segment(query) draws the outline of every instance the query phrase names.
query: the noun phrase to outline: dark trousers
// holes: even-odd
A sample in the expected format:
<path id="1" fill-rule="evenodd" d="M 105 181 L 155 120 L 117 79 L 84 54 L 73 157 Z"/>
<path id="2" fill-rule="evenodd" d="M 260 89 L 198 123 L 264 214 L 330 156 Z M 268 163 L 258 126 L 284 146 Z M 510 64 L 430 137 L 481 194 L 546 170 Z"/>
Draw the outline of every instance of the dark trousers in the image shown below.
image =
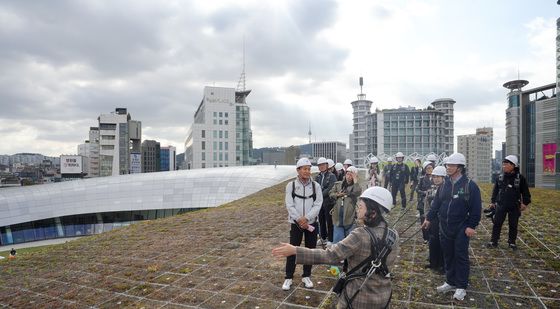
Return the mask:
<path id="1" fill-rule="evenodd" d="M 500 237 L 501 231 L 502 226 L 505 220 L 506 214 L 508 218 L 509 231 L 508 234 L 508 243 L 515 244 L 517 236 L 518 230 L 518 223 L 521 213 L 517 205 L 511 205 L 510 207 L 499 205 L 496 206 L 496 211 L 493 222 L 495 223 L 493 225 L 491 241 L 497 244 Z"/>
<path id="2" fill-rule="evenodd" d="M 440 241 L 443 252 L 446 276 L 446 282 L 451 285 L 458 287 L 456 288 L 466 289 L 468 285 L 468 280 L 470 269 L 468 252 L 469 242 L 470 239 L 466 236 L 465 231 L 466 227 L 462 226 L 452 234 L 451 231 L 444 231 L 440 226 Z"/>
<path id="3" fill-rule="evenodd" d="M 396 206 L 396 198 L 397 192 L 400 192 L 402 207 L 402 208 L 406 208 L 406 204 L 407 198 L 406 200 L 405 186 L 404 182 L 400 182 L 402 183 L 392 183 L 391 186 L 391 191 L 393 199 L 393 205 Z"/>
<path id="4" fill-rule="evenodd" d="M 333 241 L 333 221 L 330 212 L 332 210 L 333 206 L 322 205 L 319 215 L 319 222 L 320 226 L 319 231 L 321 239 L 326 239 L 331 242 Z"/>
<path id="5" fill-rule="evenodd" d="M 434 219 L 431 223 L 430 227 L 428 231 L 429 243 L 429 263 L 431 268 L 434 269 L 440 268 L 444 266 L 444 261 L 443 252 L 441 246 L 439 234 L 439 219 Z"/>
<path id="6" fill-rule="evenodd" d="M 419 213 L 419 221 L 420 225 L 422 225 L 425 219 L 424 207 L 425 203 L 425 197 L 424 195 L 419 193 L 418 195 L 417 193 L 417 209 Z M 429 241 L 429 231 L 423 229 L 422 232 L 423 238 L 425 241 Z"/>
<path id="7" fill-rule="evenodd" d="M 416 190 L 418 183 L 417 181 L 413 181 L 411 185 L 411 189 L 410 196 L 409 200 L 412 202 L 414 194 Z"/>
<path id="8" fill-rule="evenodd" d="M 388 177 L 383 177 L 385 178 L 384 181 L 384 188 L 385 188 L 387 189 L 389 185 L 390 181 L 390 178 Z"/>
<path id="9" fill-rule="evenodd" d="M 300 246 L 302 241 L 303 236 L 305 235 L 305 247 L 310 248 L 316 248 L 317 236 L 316 231 L 310 232 L 307 230 L 302 230 L 299 226 L 295 224 L 291 224 L 290 235 L 290 244 L 296 246 Z M 287 257 L 285 270 L 286 274 L 285 279 L 292 279 L 295 271 L 296 266 L 295 262 L 297 256 L 293 255 L 288 257 Z M 312 265 L 303 265 L 303 273 L 302 277 L 310 277 Z M 317 223 L 311 224 L 317 229 Z"/>

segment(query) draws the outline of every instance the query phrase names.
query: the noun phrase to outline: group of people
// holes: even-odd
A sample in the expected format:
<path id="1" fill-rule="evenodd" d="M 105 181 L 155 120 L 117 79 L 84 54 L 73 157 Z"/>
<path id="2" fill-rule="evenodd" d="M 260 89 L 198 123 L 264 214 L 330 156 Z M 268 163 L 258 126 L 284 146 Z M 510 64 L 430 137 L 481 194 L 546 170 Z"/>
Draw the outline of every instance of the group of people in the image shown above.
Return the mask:
<path id="1" fill-rule="evenodd" d="M 311 269 L 313 264 L 337 264 L 344 259 L 345 267 L 340 280 L 339 308 L 383 308 L 389 305 L 392 292 L 390 270 L 400 249 L 398 233 L 390 227 L 385 217 L 396 204 L 396 194 L 400 192 L 402 207 L 406 207 L 405 186 L 410 182 L 410 202 L 415 191 L 418 199 L 417 209 L 424 239 L 429 245 L 428 267 L 445 273 L 445 282 L 435 289 L 441 293 L 454 291 L 454 299 L 463 300 L 466 294 L 470 269 L 468 251 L 470 238 L 474 236 L 481 217 L 482 206 L 480 190 L 476 183 L 467 177 L 466 159 L 461 153 L 455 153 L 446 158 L 443 166 L 437 166 L 437 158 L 428 156 L 424 162 L 416 160 L 411 170 L 404 162 L 404 155 L 398 152 L 395 156 L 396 163 L 384 166 L 382 178 L 376 157 L 370 159 L 370 167 L 367 173 L 367 189 L 362 191 L 358 178 L 358 170 L 347 161 L 338 174 L 335 164 L 324 158 L 318 160 L 319 172 L 314 182 L 311 178 L 311 162 L 306 158 L 300 159 L 296 165 L 298 177 L 286 186 L 286 205 L 289 214 L 290 230 L 290 242 L 273 249 L 273 255 L 286 258 L 286 276 L 282 288 L 287 291 L 291 288 L 296 264 L 304 264 L 302 282 L 306 288 L 312 288 Z M 492 217 L 494 225 L 491 239 L 487 246 L 491 248 L 497 247 L 502 225 L 508 215 L 509 226 L 508 248 L 516 249 L 517 226 L 519 217 L 531 201 L 525 178 L 520 175 L 516 156 L 508 156 L 503 160 L 501 176 L 495 181 L 491 204 L 485 211 Z M 324 239 L 328 245 L 315 250 L 318 243 L 323 244 Z M 305 236 L 305 247 L 300 247 L 303 236 Z M 321 238 L 317 243 L 317 229 Z M 389 183 L 391 190 L 385 189 Z"/>

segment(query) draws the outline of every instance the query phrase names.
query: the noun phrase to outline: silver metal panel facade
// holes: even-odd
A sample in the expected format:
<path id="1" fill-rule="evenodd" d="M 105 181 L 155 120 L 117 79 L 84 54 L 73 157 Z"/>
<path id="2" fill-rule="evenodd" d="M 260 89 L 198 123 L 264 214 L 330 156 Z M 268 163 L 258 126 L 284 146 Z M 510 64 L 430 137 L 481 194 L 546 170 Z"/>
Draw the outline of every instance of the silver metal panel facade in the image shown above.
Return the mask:
<path id="1" fill-rule="evenodd" d="M 0 226 L 5 226 L 45 219 L 80 214 L 135 210 L 215 207 L 246 196 L 296 176 L 295 166 L 248 166 L 208 169 L 186 170 L 152 173 L 123 175 L 80 180 L 25 187 L 0 189 Z"/>

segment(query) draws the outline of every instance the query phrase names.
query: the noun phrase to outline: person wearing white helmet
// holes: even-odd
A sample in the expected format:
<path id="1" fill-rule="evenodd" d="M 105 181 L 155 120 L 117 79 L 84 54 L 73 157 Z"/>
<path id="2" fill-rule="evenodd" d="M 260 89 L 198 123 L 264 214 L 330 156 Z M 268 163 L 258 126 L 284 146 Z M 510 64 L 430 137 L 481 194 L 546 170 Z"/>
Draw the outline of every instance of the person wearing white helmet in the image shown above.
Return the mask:
<path id="1" fill-rule="evenodd" d="M 380 175 L 378 163 L 379 161 L 377 157 L 373 156 L 369 161 L 368 179 L 368 183 L 367 185 L 368 187 L 377 186 L 379 185 L 379 179 Z"/>
<path id="2" fill-rule="evenodd" d="M 357 215 L 359 227 L 355 228 L 349 235 L 338 243 L 332 245 L 325 250 L 297 247 L 284 243 L 272 250 L 272 254 L 277 257 L 290 256 L 295 256 L 297 263 L 332 264 L 347 258 L 349 271 L 336 284 L 332 291 L 339 293 L 337 308 L 367 309 L 372 308 L 388 308 L 392 292 L 392 284 L 389 274 L 390 269 L 394 263 L 399 252 L 399 238 L 397 232 L 390 228 L 384 217 L 385 213 L 389 212 L 393 206 L 391 193 L 387 189 L 380 187 L 372 187 L 365 190 L 361 195 L 358 202 Z M 379 257 L 383 263 L 372 272 L 371 276 L 367 277 L 367 271 L 370 270 L 372 258 Z M 372 251 L 374 238 L 376 243 L 385 243 L 381 250 Z M 383 255 L 382 252 L 389 252 Z"/>
<path id="3" fill-rule="evenodd" d="M 330 192 L 330 197 L 336 201 L 331 213 L 332 213 L 333 224 L 334 228 L 333 243 L 337 243 L 347 236 L 348 236 L 355 226 L 355 210 L 358 198 L 362 192 L 362 189 L 358 181 L 358 168 L 351 166 L 346 170 L 345 181 L 337 181 Z"/>
<path id="4" fill-rule="evenodd" d="M 317 234 L 315 230 L 317 227 L 316 218 L 318 215 L 323 201 L 323 197 L 320 185 L 312 180 L 311 175 L 311 161 L 307 158 L 301 158 L 296 162 L 297 178 L 287 184 L 285 192 L 285 202 L 288 213 L 288 220 L 290 224 L 290 244 L 299 247 L 305 235 L 305 247 L 310 248 L 316 248 Z M 286 258 L 286 273 L 285 280 L 282 286 L 282 290 L 289 290 L 292 284 L 294 274 L 296 265 L 294 256 Z M 302 281 L 307 288 L 312 288 L 313 284 L 310 278 L 312 265 L 303 265 L 303 272 Z"/>
<path id="5" fill-rule="evenodd" d="M 437 163 L 437 156 L 435 154 L 431 153 L 426 156 L 425 160 L 428 161 L 432 162 L 435 167 Z"/>
<path id="6" fill-rule="evenodd" d="M 413 202 L 414 191 L 415 193 L 420 178 L 423 174 L 422 172 L 423 170 L 421 160 L 417 157 L 414 161 L 414 165 L 410 170 L 410 183 L 411 181 L 410 188 L 410 195 L 409 202 Z"/>
<path id="7" fill-rule="evenodd" d="M 392 161 L 393 161 L 392 157 L 388 157 L 390 158 L 387 158 L 387 161 L 383 168 L 383 174 L 384 184 L 384 188 L 388 188 L 390 184 L 391 180 L 391 173 L 390 175 L 392 165 Z"/>
<path id="8" fill-rule="evenodd" d="M 439 231 L 439 220 L 437 217 L 432 221 L 428 231 L 429 244 L 428 251 L 428 260 L 429 262 L 425 267 L 436 271 L 442 274 L 444 273 L 444 260 L 443 253 L 440 242 Z M 425 213 L 429 212 L 431 207 L 430 206 L 439 189 L 444 182 L 446 175 L 447 175 L 446 170 L 443 166 L 436 166 L 431 173 L 432 185 L 426 194 L 425 207 Z M 423 164 L 431 164 L 431 161 L 427 161 Z"/>
<path id="9" fill-rule="evenodd" d="M 406 197 L 405 186 L 409 183 L 410 171 L 408 165 L 404 164 L 404 155 L 402 152 L 398 152 L 395 156 L 396 164 L 392 165 L 390 173 L 391 183 L 391 192 L 393 196 L 393 204 L 396 205 L 396 200 L 397 192 L 400 192 L 401 200 L 402 210 L 406 209 L 407 195 Z"/>
<path id="10" fill-rule="evenodd" d="M 320 173 L 316 177 L 315 181 L 320 184 L 323 197 L 323 201 L 319 216 L 319 233 L 320 237 L 319 242 L 320 245 L 326 245 L 332 243 L 333 239 L 333 221 L 330 212 L 335 202 L 329 195 L 329 193 L 337 180 L 335 175 L 328 171 L 328 160 L 322 156 L 317 162 Z"/>
<path id="11" fill-rule="evenodd" d="M 492 249 L 498 246 L 502 226 L 507 215 L 508 218 L 508 247 L 513 250 L 517 250 L 516 241 L 518 230 L 518 222 L 522 212 L 526 210 L 531 201 L 531 196 L 526 179 L 519 171 L 518 158 L 513 155 L 507 155 L 502 162 L 502 173 L 498 176 L 494 185 L 491 200 L 489 207 L 485 212 L 494 212 L 493 226 L 491 239 L 487 246 Z"/>
<path id="12" fill-rule="evenodd" d="M 461 300 L 465 299 L 470 269 L 468 251 L 470 238 L 476 234 L 475 230 L 480 221 L 481 213 L 481 199 L 480 190 L 474 181 L 467 178 L 466 173 L 466 159 L 462 153 L 454 153 L 448 157 L 446 164 L 446 172 L 448 176 L 436 195 L 422 227 L 426 229 L 430 227 L 432 221 L 437 217 L 439 220 L 440 240 L 444 255 L 446 278 L 445 283 L 437 288 L 438 292 L 443 293 L 455 290 L 454 299 Z"/>
<path id="13" fill-rule="evenodd" d="M 337 181 L 341 181 L 344 180 L 345 173 L 344 168 L 342 163 L 336 163 L 335 166 L 335 174 L 337 178 Z"/>
<path id="14" fill-rule="evenodd" d="M 419 217 L 420 224 L 424 223 L 425 215 L 425 210 L 426 200 L 428 192 L 432 187 L 432 173 L 433 167 L 431 161 L 427 161 L 423 163 L 422 168 L 424 172 L 424 175 L 420 177 L 419 183 L 417 187 L 417 194 L 418 200 L 417 207 L 418 213 L 417 217 Z M 427 230 L 423 230 L 423 235 L 424 243 L 427 243 L 429 239 L 429 235 Z"/>
<path id="15" fill-rule="evenodd" d="M 344 168 L 345 172 L 349 166 L 353 166 L 353 163 L 351 159 L 346 159 L 343 163 Z"/>
<path id="16" fill-rule="evenodd" d="M 328 167 L 328 171 L 332 173 L 336 176 L 335 170 L 334 165 L 335 167 L 335 162 L 331 159 L 327 159 Z"/>

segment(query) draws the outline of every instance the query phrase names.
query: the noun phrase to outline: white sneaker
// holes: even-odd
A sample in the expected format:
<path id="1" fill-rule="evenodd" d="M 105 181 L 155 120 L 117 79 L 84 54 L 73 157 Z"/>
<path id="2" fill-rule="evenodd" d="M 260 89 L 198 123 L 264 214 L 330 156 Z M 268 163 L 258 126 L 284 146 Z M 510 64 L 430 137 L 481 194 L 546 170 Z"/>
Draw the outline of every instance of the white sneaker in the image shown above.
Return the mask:
<path id="1" fill-rule="evenodd" d="M 454 286 L 450 285 L 446 282 L 442 285 L 437 287 L 437 292 L 441 293 L 445 293 L 449 291 L 455 290 L 457 288 Z"/>
<path id="2" fill-rule="evenodd" d="M 464 299 L 466 295 L 466 290 L 464 289 L 456 289 L 455 294 L 454 292 L 453 298 L 460 301 L 464 300 Z"/>
<path id="3" fill-rule="evenodd" d="M 305 288 L 313 288 L 314 285 L 313 284 L 309 277 L 304 277 L 303 276 L 302 281 L 304 284 Z"/>
<path id="4" fill-rule="evenodd" d="M 286 291 L 289 290 L 290 290 L 292 283 L 292 279 L 285 279 L 285 280 L 282 286 L 282 289 Z"/>

